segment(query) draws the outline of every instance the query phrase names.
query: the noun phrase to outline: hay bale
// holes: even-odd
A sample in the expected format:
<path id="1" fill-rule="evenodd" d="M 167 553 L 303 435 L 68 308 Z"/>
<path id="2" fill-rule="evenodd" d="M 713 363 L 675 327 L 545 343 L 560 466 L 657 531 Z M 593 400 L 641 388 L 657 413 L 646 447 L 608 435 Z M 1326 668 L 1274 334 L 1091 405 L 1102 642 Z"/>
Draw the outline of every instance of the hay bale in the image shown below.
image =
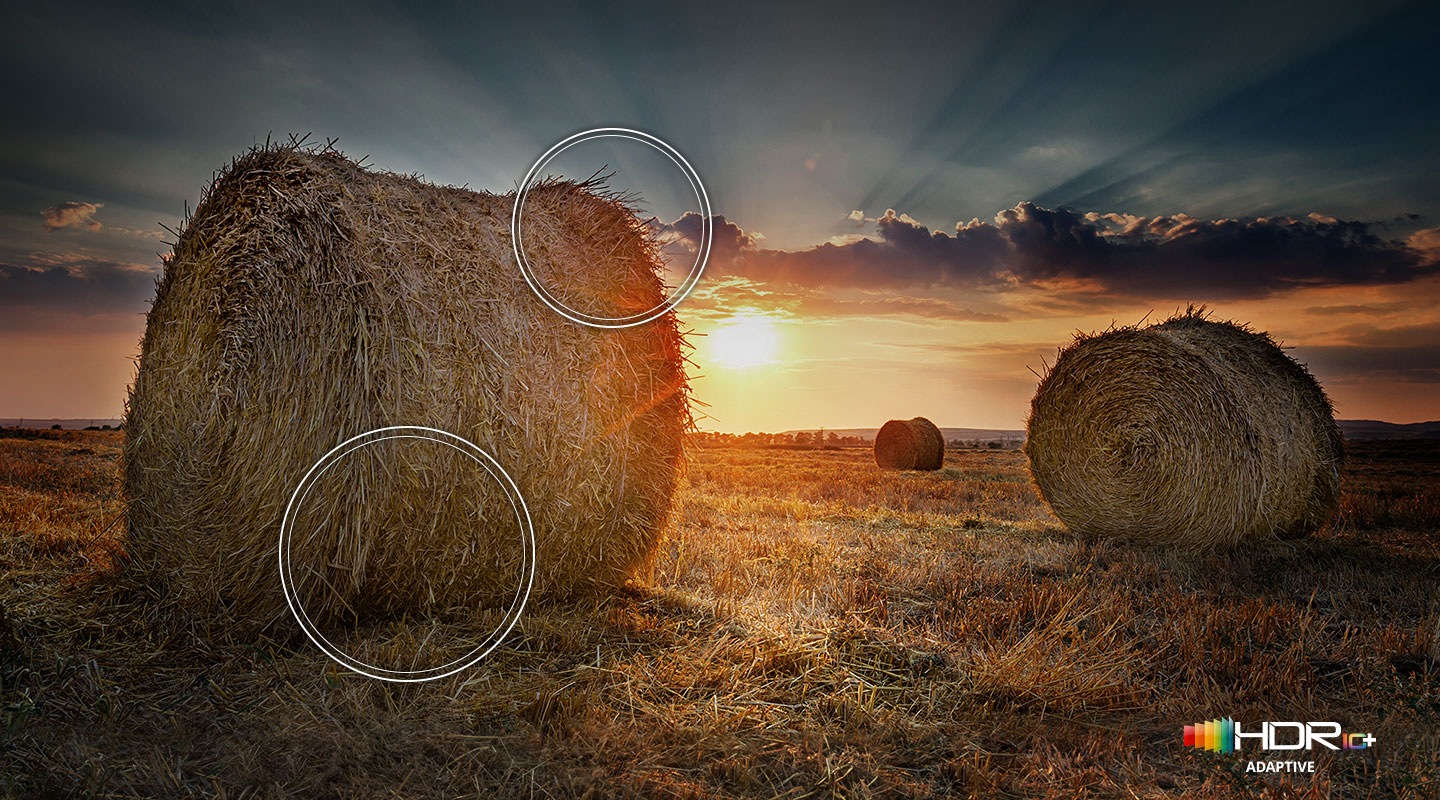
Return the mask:
<path id="1" fill-rule="evenodd" d="M 1286 355 L 1268 335 L 1231 322 L 1210 321 L 1203 309 L 1194 309 L 1147 328 L 1125 327 L 1075 339 L 1042 380 L 1032 401 L 1025 446 L 1034 482 L 1055 513 L 1072 530 L 1083 535 L 1171 543 L 1194 548 L 1228 546 L 1260 538 L 1301 536 L 1323 525 L 1338 505 L 1342 441 L 1328 397 L 1307 369 Z"/>
<path id="2" fill-rule="evenodd" d="M 129 552 L 136 572 L 203 614 L 227 607 L 232 618 L 267 623 L 286 613 L 274 559 L 280 523 L 290 494 L 313 463 L 350 436 L 392 425 L 430 426 L 464 437 L 490 453 L 515 481 L 529 506 L 537 539 L 536 597 L 608 592 L 647 563 L 667 521 L 690 419 L 681 338 L 672 314 L 633 328 L 597 330 L 567 321 L 540 303 L 513 262 L 508 225 L 513 197 L 479 193 L 367 170 L 335 151 L 291 145 L 254 148 L 216 177 L 181 234 L 158 285 L 125 418 L 125 488 L 129 498 Z M 307 613 L 317 625 L 373 611 L 398 613 L 483 605 L 512 598 L 520 578 L 523 541 L 509 500 L 480 466 L 449 447 L 423 440 L 395 440 L 356 451 L 318 482 L 294 525 L 294 585 Z M 531 190 L 526 210 L 526 243 L 561 297 L 618 315 L 652 308 L 663 298 L 656 247 L 628 206 L 598 185 L 551 181 Z"/>
<path id="3" fill-rule="evenodd" d="M 877 433 L 874 448 L 875 463 L 883 469 L 932 471 L 942 468 L 945 442 L 940 430 L 927 418 L 917 417 L 909 420 L 889 420 Z"/>

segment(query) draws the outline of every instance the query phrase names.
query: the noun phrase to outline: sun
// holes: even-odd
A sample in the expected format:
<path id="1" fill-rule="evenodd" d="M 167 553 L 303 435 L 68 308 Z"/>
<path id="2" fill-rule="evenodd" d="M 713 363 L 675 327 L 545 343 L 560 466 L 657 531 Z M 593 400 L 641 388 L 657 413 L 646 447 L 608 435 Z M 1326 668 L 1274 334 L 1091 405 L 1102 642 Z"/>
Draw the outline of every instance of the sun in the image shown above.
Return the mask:
<path id="1" fill-rule="evenodd" d="M 723 322 L 708 335 L 706 345 L 712 363 L 731 368 L 745 368 L 774 363 L 779 341 L 777 326 L 772 318 L 760 314 L 746 313 L 734 316 Z"/>

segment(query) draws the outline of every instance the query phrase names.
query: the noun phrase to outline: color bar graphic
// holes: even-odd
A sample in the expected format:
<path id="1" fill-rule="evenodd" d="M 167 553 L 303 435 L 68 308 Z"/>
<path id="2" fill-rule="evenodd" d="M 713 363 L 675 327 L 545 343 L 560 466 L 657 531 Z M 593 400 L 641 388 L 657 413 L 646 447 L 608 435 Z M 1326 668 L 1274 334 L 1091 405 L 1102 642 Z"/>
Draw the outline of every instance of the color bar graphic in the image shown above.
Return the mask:
<path id="1" fill-rule="evenodd" d="M 1183 741 L 1185 746 L 1222 753 L 1230 753 L 1234 751 L 1234 719 L 1225 718 L 1183 726 Z"/>

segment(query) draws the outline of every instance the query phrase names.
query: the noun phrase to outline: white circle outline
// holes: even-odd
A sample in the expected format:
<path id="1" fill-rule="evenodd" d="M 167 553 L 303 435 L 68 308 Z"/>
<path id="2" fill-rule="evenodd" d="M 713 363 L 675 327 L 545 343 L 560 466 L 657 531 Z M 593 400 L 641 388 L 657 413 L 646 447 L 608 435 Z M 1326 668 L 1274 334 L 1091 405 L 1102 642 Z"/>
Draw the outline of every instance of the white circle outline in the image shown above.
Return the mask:
<path id="1" fill-rule="evenodd" d="M 303 606 L 297 603 L 298 613 L 304 617 L 303 625 L 309 625 L 316 635 L 324 640 L 324 646 L 329 648 L 343 656 L 345 666 L 361 671 L 353 665 L 357 664 L 363 667 L 385 672 L 395 672 L 403 674 L 412 674 L 416 672 L 437 671 L 444 669 L 465 659 L 468 655 L 463 655 L 445 664 L 418 671 L 403 671 L 373 666 L 352 657 L 342 651 L 324 635 L 309 617 Z M 363 442 L 338 453 L 315 474 L 310 484 L 306 486 L 296 502 L 297 507 L 302 506 L 310 491 L 319 479 L 344 457 L 366 446 L 390 439 L 419 439 L 429 441 L 438 441 L 427 436 L 408 434 L 394 434 L 394 435 Z M 469 456 L 470 454 L 461 448 L 449 442 L 439 441 L 438 443 L 451 448 Z M 521 587 L 517 586 L 515 597 L 511 602 L 512 610 L 521 594 Z M 284 554 L 288 557 L 290 550 L 288 540 L 285 544 Z M 487 473 L 495 478 L 495 473 L 483 464 L 487 468 Z M 527 562 L 522 559 L 522 571 Z M 346 447 L 347 443 L 342 443 L 341 447 Z M 522 557 L 526 554 L 522 550 Z M 287 568 L 285 575 L 289 572 Z M 517 521 L 519 516 L 517 511 Z M 493 631 L 491 637 L 495 635 Z M 499 638 L 504 639 L 503 635 Z"/>
<path id="2" fill-rule="evenodd" d="M 390 426 L 372 430 L 350 438 L 330 450 L 308 470 L 292 494 L 282 519 L 277 555 L 282 589 L 288 607 L 309 639 L 330 658 L 348 669 L 375 679 L 393 682 L 422 682 L 446 677 L 475 665 L 502 643 L 518 622 L 533 588 L 536 557 L 536 544 L 532 521 L 523 496 L 511 477 L 489 453 L 463 437 L 438 429 L 420 426 Z M 298 598 L 291 581 L 288 560 L 290 530 L 298 507 L 316 480 L 343 457 L 365 446 L 400 437 L 424 439 L 452 447 L 478 463 L 500 483 L 512 505 L 526 541 L 522 553 L 525 578 L 523 587 L 517 588 L 518 605 L 514 600 L 501 623 L 487 638 L 469 652 L 445 664 L 421 670 L 394 670 L 370 665 L 345 653 L 331 643 L 310 620 Z"/>
<path id="3" fill-rule="evenodd" d="M 691 293 L 701 278 L 709 257 L 713 240 L 713 219 L 708 195 L 698 174 L 685 158 L 669 144 L 650 134 L 629 128 L 596 128 L 572 135 L 553 146 L 531 167 L 517 190 L 512 212 L 511 230 L 512 248 L 523 276 L 534 293 L 551 309 L 572 321 L 595 328 L 612 329 L 626 328 L 649 322 L 671 311 Z M 553 296 L 533 273 L 524 252 L 521 230 L 524 204 L 538 174 L 549 162 L 569 148 L 585 141 L 601 138 L 620 138 L 640 142 L 659 151 L 679 167 L 691 185 L 702 210 L 702 236 L 695 263 L 675 293 L 648 311 L 617 318 L 601 317 L 572 309 Z"/>

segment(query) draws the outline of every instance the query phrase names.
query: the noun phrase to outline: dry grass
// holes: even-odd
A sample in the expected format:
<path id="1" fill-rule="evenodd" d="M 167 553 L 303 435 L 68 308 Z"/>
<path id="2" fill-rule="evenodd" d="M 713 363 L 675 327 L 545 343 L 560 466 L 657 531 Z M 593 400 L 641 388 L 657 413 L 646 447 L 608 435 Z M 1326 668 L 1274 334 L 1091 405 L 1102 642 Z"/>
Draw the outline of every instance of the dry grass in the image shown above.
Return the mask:
<path id="1" fill-rule="evenodd" d="M 388 685 L 339 670 L 305 642 L 263 639 L 216 644 L 156 619 L 144 589 L 93 556 L 121 542 L 120 530 L 103 528 L 114 511 L 116 439 L 97 435 L 44 445 L 0 439 L 0 610 L 0 700 L 0 795 L 29 796 L 422 797 L 467 795 L 517 797 L 1433 797 L 1440 789 L 1440 606 L 1435 593 L 1439 516 L 1415 517 L 1411 526 L 1371 528 L 1361 518 L 1302 541 L 1198 557 L 1069 537 L 1035 496 L 1016 451 L 961 451 L 938 473 L 881 472 L 866 449 L 807 451 L 719 449 L 698 454 L 650 585 L 600 603 L 536 606 L 502 649 L 476 669 L 428 685 Z M 1245 719 L 1333 719 L 1380 738 L 1374 750 L 1319 756 L 1316 777 L 1246 777 L 1243 758 L 1184 750 L 1180 725 L 1221 715 Z M 1376 449 L 1347 481 L 1346 502 L 1381 491 L 1392 472 L 1434 485 L 1435 461 Z M 422 648 L 426 624 L 378 622 L 351 632 L 343 645 L 363 653 Z M 36 491 L 42 472 L 67 488 Z"/>
<path id="2" fill-rule="evenodd" d="M 1340 506 L 1338 524 L 1347 529 L 1399 528 L 1422 529 L 1432 526 L 1440 519 L 1440 483 L 1435 478 L 1440 472 L 1440 442 L 1432 440 L 1352 442 L 1346 447 L 1350 481 Z"/>

